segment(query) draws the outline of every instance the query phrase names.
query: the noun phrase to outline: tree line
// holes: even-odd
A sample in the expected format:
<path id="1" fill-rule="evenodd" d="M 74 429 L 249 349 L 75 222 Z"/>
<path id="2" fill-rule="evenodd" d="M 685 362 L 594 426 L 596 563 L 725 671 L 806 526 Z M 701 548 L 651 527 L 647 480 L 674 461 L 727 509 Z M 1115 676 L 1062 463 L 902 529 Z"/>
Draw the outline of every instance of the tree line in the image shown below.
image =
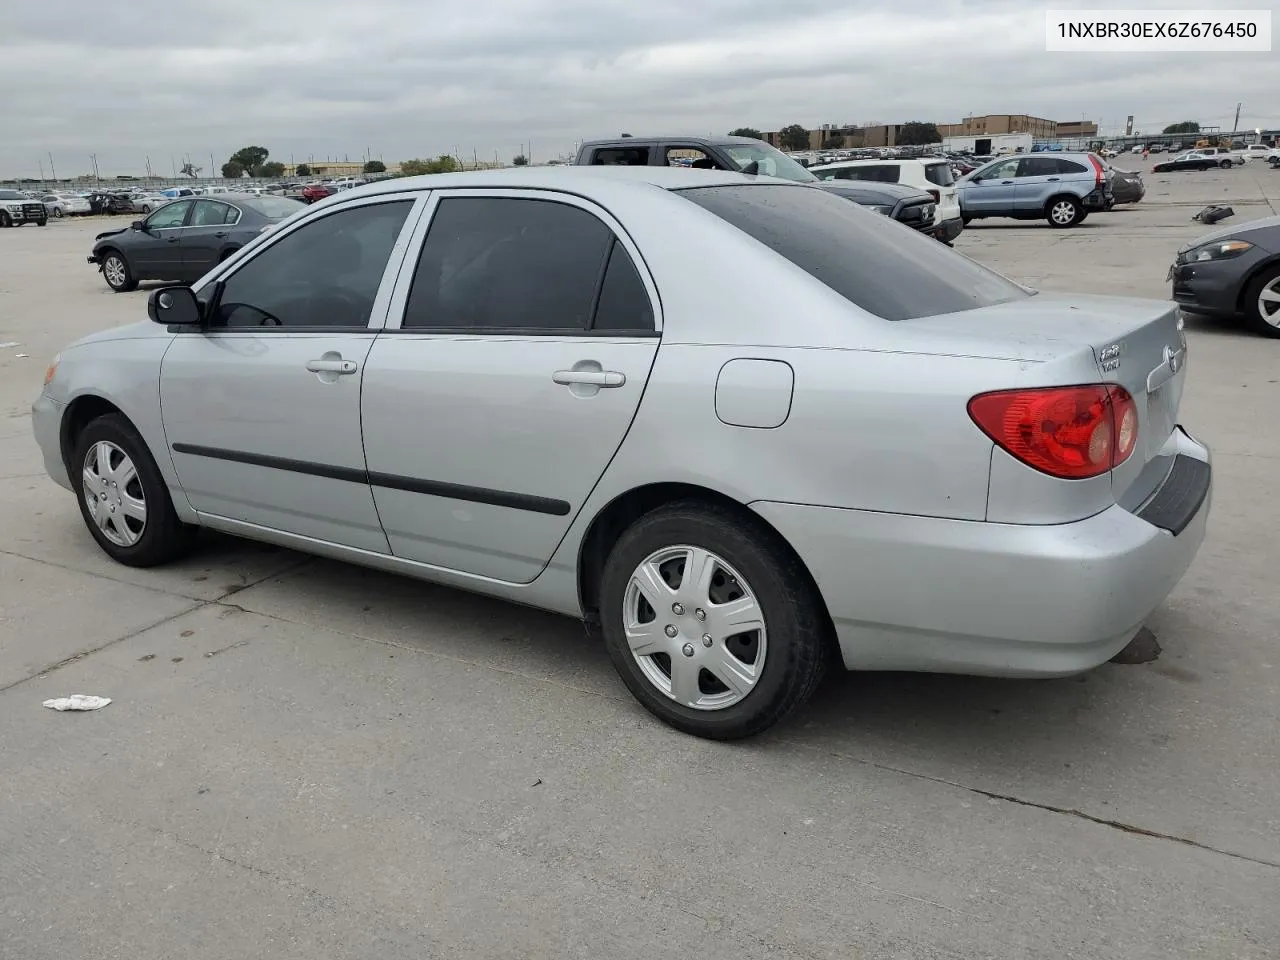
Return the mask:
<path id="1" fill-rule="evenodd" d="M 233 153 L 221 167 L 222 176 L 227 179 L 240 179 L 245 177 L 269 179 L 284 177 L 287 167 L 282 163 L 268 159 L 270 155 L 268 148 L 254 145 L 242 148 Z M 403 161 L 394 176 L 410 176 L 454 172 L 462 168 L 454 156 L 443 154 L 433 159 L 412 159 Z M 294 168 L 294 176 L 323 176 L 327 171 L 326 166 L 301 163 Z M 363 174 L 382 174 L 387 172 L 387 166 L 380 160 L 369 160 L 362 165 Z M 513 166 L 523 166 L 528 164 L 528 158 L 522 154 L 513 158 Z M 184 166 L 183 173 L 194 177 L 200 168 L 194 168 L 192 173 Z"/>

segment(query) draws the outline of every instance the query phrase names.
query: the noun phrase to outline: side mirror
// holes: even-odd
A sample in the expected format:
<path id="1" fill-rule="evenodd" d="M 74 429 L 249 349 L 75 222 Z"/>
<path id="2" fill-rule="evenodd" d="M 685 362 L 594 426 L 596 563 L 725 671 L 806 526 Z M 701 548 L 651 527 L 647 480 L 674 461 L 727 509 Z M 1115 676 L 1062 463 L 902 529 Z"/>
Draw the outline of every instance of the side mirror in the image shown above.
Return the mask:
<path id="1" fill-rule="evenodd" d="M 171 286 L 158 289 L 150 294 L 148 301 L 148 315 L 152 321 L 166 326 L 199 327 L 202 323 L 201 309 L 193 291 L 188 286 Z"/>
<path id="2" fill-rule="evenodd" d="M 144 230 L 144 221 L 140 220 L 134 220 L 131 225 L 131 229 L 135 231 L 140 231 Z"/>

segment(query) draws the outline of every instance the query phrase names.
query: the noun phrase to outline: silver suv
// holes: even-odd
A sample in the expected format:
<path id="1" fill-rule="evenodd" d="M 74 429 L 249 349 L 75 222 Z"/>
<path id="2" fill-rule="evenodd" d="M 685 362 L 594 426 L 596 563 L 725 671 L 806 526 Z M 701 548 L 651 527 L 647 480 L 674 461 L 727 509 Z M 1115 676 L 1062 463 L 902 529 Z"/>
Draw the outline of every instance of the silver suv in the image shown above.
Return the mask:
<path id="1" fill-rule="evenodd" d="M 966 225 L 976 218 L 1003 217 L 1025 220 L 1046 219 L 1051 226 L 1061 228 L 1073 227 L 1083 222 L 1091 211 L 1108 209 L 1113 205 L 1112 172 L 1102 159 L 1091 153 L 1052 153 L 1044 152 L 999 158 L 962 177 L 957 183 L 962 219 Z"/>

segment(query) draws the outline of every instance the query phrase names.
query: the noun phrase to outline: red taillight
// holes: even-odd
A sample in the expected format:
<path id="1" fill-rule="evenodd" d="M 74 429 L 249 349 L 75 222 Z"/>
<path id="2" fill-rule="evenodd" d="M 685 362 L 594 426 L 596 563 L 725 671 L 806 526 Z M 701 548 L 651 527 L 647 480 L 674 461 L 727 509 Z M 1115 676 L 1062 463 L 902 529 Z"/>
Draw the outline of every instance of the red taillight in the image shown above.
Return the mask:
<path id="1" fill-rule="evenodd" d="M 1138 436 L 1137 406 L 1129 393 L 1119 385 L 1090 385 L 999 391 L 977 395 L 967 404 L 970 417 L 994 442 L 1021 461 L 1042 472 L 1064 479 L 1083 479 L 1100 475 L 1122 464 L 1135 450 Z"/>
<path id="2" fill-rule="evenodd" d="M 1105 181 L 1105 169 L 1099 159 L 1093 154 L 1089 154 L 1089 159 L 1095 171 L 1096 184 L 1099 186 L 1103 185 Z"/>
<path id="3" fill-rule="evenodd" d="M 929 190 L 927 191 L 936 203 L 940 203 L 940 191 L 936 190 Z"/>

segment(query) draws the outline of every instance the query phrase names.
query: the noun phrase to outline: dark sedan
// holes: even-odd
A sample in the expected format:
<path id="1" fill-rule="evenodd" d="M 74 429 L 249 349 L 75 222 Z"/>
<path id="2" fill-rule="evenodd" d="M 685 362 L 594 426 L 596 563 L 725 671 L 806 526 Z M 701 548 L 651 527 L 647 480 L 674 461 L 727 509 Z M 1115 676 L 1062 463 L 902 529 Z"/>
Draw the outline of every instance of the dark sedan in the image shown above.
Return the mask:
<path id="1" fill-rule="evenodd" d="M 144 220 L 136 221 L 128 229 L 108 231 L 97 236 L 88 262 L 98 265 L 108 285 L 117 292 L 133 290 L 141 280 L 193 282 L 255 237 L 305 207 L 303 203 L 288 198 L 220 193 L 216 198 L 188 198 L 174 201 L 159 208 Z"/>
<path id="2" fill-rule="evenodd" d="M 1195 152 L 1189 152 L 1176 157 L 1170 160 L 1159 162 L 1153 165 L 1152 171 L 1157 173 L 1190 170 L 1205 171 L 1219 166 L 1219 160 L 1214 157 Z"/>
<path id="3" fill-rule="evenodd" d="M 936 211 L 936 202 L 931 195 L 914 187 L 871 181 L 843 180 L 838 181 L 832 180 L 814 184 L 817 188 L 843 197 L 919 231 L 932 233 Z"/>
<path id="4" fill-rule="evenodd" d="M 1280 216 L 1246 222 L 1207 234 L 1181 247 L 1168 275 L 1173 285 L 1173 298 L 1186 312 L 1218 317 L 1244 317 L 1256 332 L 1272 337 L 1280 337 Z"/>
<path id="5" fill-rule="evenodd" d="M 1114 204 L 1138 203 L 1145 195 L 1145 186 L 1140 173 L 1112 168 L 1113 172 L 1112 186 L 1113 190 Z"/>

